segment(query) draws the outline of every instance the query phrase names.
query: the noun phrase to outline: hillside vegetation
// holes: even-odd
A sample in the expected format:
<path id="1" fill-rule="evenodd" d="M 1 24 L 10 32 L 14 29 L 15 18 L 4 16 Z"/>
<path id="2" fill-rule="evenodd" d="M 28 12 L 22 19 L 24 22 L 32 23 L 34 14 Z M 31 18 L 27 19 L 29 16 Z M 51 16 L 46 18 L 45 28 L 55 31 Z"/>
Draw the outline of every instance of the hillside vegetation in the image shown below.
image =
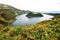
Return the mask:
<path id="1" fill-rule="evenodd" d="M 28 25 L 23 27 L 21 26 L 16 26 L 13 27 L 9 25 L 8 26 L 9 22 L 6 22 L 8 21 L 3 18 L 0 18 L 2 20 L 4 20 L 0 22 L 0 40 L 60 40 L 60 17 L 56 17 L 51 20 L 47 21 L 47 20 L 33 25 L 31 26 Z M 1 23 L 2 22 L 4 23 Z"/>
<path id="2" fill-rule="evenodd" d="M 10 26 L 9 24 L 13 21 L 15 20 L 16 14 L 15 13 L 17 12 L 15 12 L 10 9 L 0 9 L 0 40 L 60 40 L 60 14 L 59 16 L 57 15 L 53 15 L 55 16 L 52 20 L 48 20 L 41 22 L 38 23 L 31 26 L 28 25 L 24 26 Z"/>

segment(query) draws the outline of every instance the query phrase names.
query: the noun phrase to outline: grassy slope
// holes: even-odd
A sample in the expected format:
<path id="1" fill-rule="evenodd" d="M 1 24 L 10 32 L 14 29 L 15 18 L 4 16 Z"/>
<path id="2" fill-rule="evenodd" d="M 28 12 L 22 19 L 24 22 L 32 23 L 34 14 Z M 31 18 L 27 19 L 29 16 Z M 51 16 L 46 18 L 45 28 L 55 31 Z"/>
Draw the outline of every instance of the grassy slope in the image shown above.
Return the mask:
<path id="1" fill-rule="evenodd" d="M 40 23 L 38 23 L 34 25 L 30 26 L 28 25 L 24 27 L 19 26 L 15 27 L 7 26 L 2 26 L 4 25 L 0 24 L 0 40 L 60 40 L 60 17 L 56 16 L 58 17 L 56 17 L 52 20 L 46 21 L 44 21 Z"/>
<path id="2" fill-rule="evenodd" d="M 47 21 L 47 20 L 33 25 L 31 26 L 28 25 L 24 27 L 20 26 L 17 26 L 13 27 L 9 25 L 5 25 L 8 24 L 14 20 L 13 18 L 16 18 L 14 17 L 18 14 L 15 13 L 25 13 L 27 11 L 19 11 L 21 10 L 17 11 L 19 10 L 13 8 L 12 10 L 11 7 L 8 7 L 4 6 L 6 7 L 2 6 L 4 7 L 1 6 L 0 7 L 5 8 L 5 7 L 7 8 L 11 8 L 9 9 L 4 9 L 0 10 L 0 21 L 1 19 L 0 24 L 0 40 L 60 40 L 60 15 L 53 15 L 56 17 L 51 20 Z M 5 22 L 3 23 L 1 25 L 1 22 Z M 27 12 L 29 12 L 28 10 Z M 2 13 L 2 17 L 1 15 Z M 15 16 L 13 16 L 14 14 Z M 13 11 L 13 12 L 12 13 L 12 11 Z M 8 19 L 7 20 L 7 18 L 8 18 Z"/>

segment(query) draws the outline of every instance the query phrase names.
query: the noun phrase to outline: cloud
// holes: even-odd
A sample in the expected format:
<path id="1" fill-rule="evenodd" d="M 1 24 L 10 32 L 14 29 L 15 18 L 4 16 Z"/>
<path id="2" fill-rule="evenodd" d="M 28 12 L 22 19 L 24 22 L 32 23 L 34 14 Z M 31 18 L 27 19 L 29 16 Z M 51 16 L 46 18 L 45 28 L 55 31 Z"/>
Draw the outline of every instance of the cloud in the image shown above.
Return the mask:
<path id="1" fill-rule="evenodd" d="M 60 4 L 58 4 L 60 1 L 60 0 L 13 0 L 15 1 L 11 0 L 0 0 L 0 3 L 2 3 L 10 5 L 19 9 L 26 10 L 34 11 L 41 12 L 46 12 L 53 11 L 60 10 Z"/>

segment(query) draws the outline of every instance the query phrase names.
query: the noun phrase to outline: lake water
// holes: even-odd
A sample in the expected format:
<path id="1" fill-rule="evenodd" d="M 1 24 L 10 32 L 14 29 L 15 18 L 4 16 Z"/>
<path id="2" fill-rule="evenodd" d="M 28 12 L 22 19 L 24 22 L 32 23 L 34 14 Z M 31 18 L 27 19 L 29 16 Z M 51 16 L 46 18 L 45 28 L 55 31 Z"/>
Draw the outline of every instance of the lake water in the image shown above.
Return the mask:
<path id="1" fill-rule="evenodd" d="M 45 14 L 41 14 L 44 16 L 42 17 L 37 17 L 29 18 L 25 16 L 28 14 L 21 14 L 23 15 L 19 15 L 17 16 L 15 21 L 10 24 L 13 26 L 22 25 L 20 26 L 31 25 L 45 20 L 51 20 L 54 16 L 49 15 Z"/>

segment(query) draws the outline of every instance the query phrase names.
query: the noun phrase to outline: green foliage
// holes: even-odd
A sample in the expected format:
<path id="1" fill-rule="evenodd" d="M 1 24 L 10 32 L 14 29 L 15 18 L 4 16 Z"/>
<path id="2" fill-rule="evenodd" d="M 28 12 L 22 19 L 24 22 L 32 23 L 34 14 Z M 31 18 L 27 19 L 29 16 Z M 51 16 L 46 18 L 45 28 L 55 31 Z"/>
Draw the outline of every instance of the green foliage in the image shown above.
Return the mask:
<path id="1" fill-rule="evenodd" d="M 52 20 L 47 21 L 47 20 L 33 25 L 32 26 L 28 26 L 30 25 L 24 27 L 20 26 L 15 26 L 13 27 L 9 25 L 5 26 L 3 22 L 3 26 L 0 22 L 0 40 L 60 40 L 60 17 L 56 18 L 57 17 L 53 18 Z M 3 21 L 4 22 L 7 20 Z M 1 19 L 1 18 L 0 17 L 0 19 Z M 7 21 L 7 23 L 8 23 L 8 22 Z"/>
<path id="2" fill-rule="evenodd" d="M 34 17 L 42 17 L 44 16 L 40 13 L 34 14 L 33 12 L 29 12 L 26 16 L 29 18 Z"/>
<path id="3" fill-rule="evenodd" d="M 14 11 L 13 11 L 10 9 L 0 9 L 0 13 L 1 17 L 2 17 L 7 20 L 10 20 L 15 18 L 15 14 Z"/>

